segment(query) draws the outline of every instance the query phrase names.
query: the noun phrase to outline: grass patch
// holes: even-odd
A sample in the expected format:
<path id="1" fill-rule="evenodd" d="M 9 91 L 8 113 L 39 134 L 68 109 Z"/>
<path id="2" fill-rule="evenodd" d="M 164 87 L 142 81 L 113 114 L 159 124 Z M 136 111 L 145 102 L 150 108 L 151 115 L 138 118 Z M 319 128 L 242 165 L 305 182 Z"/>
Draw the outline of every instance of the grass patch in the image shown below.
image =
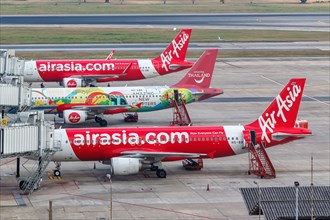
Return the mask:
<path id="1" fill-rule="evenodd" d="M 243 57 L 307 57 L 305 56 L 314 57 L 326 57 L 330 56 L 330 51 L 312 50 L 283 51 L 223 51 L 219 50 L 218 58 Z M 105 52 L 95 52 L 87 53 L 89 52 L 69 53 L 43 52 L 16 52 L 16 56 L 26 59 L 40 59 L 42 56 L 42 59 L 103 59 L 109 55 Z M 153 58 L 157 57 L 160 53 L 152 52 L 116 52 L 113 58 L 122 58 L 126 59 L 141 58 Z M 200 51 L 188 51 L 187 58 L 197 58 L 204 52 Z"/>
<path id="2" fill-rule="evenodd" d="M 170 42 L 176 35 L 178 31 L 175 32 L 168 28 L 152 29 L 128 29 L 106 28 L 69 28 L 65 27 L 43 28 L 31 28 L 9 27 L 0 27 L 1 36 L 0 37 L 0 44 L 41 44 L 90 43 L 140 43 L 147 42 L 151 43 L 156 42 Z M 264 41 L 329 41 L 330 36 L 330 32 L 315 32 L 293 31 L 263 30 L 226 30 L 204 29 L 194 29 L 192 33 L 191 40 L 193 42 L 218 42 L 219 35 L 223 41 L 238 41 L 242 42 L 247 41 L 253 41 L 257 42 Z"/>
<path id="3" fill-rule="evenodd" d="M 43 13 L 52 14 L 144 14 L 149 13 L 153 14 L 166 13 L 242 13 L 240 12 L 249 13 L 267 13 L 274 12 L 278 13 L 307 12 L 329 12 L 329 3 L 298 4 L 298 0 L 294 3 L 289 4 L 285 3 L 269 4 L 263 4 L 257 3 L 251 4 L 243 3 L 237 4 L 233 3 L 219 4 L 219 0 L 214 3 L 204 4 L 199 1 L 195 5 L 189 4 L 161 4 L 161 0 L 158 4 L 125 4 L 121 5 L 115 4 L 103 4 L 102 1 L 95 3 L 77 3 L 80 1 L 75 1 L 64 3 L 56 1 L 33 3 L 28 4 L 26 3 L 18 4 L 17 1 L 6 1 L 2 0 L 0 3 L 0 11 L 2 15 L 15 14 L 45 14 Z"/>

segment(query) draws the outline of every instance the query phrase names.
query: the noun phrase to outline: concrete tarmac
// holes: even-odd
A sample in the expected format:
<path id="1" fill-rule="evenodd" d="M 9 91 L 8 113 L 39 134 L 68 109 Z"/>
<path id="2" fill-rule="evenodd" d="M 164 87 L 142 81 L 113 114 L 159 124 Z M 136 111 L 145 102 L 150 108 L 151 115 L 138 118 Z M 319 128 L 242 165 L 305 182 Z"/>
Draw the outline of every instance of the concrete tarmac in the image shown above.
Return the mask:
<path id="1" fill-rule="evenodd" d="M 168 175 L 166 179 L 159 179 L 152 171 L 129 176 L 114 176 L 111 183 L 104 178 L 110 168 L 97 162 L 94 170 L 94 162 L 79 162 L 61 163 L 62 180 L 49 180 L 46 173 L 43 179 L 42 186 L 30 196 L 22 195 L 23 203 L 19 200 L 17 184 L 15 176 L 16 160 L 10 159 L 0 160 L 0 219 L 48 219 L 48 201 L 53 200 L 53 219 L 111 219 L 126 220 L 144 219 L 148 220 L 205 219 L 258 219 L 258 216 L 249 216 L 239 189 L 243 187 L 256 187 L 254 180 L 262 187 L 275 186 L 293 186 L 295 181 L 299 181 L 301 186 L 311 185 L 311 154 L 314 158 L 313 169 L 313 185 L 329 185 L 330 181 L 329 98 L 329 63 L 328 59 L 309 58 L 257 59 L 228 59 L 217 62 L 212 83 L 213 87 L 223 88 L 224 94 L 218 97 L 227 98 L 261 97 L 275 97 L 291 77 L 307 77 L 304 93 L 305 97 L 300 107 L 299 118 L 308 120 L 310 129 L 314 132 L 312 136 L 284 145 L 276 146 L 267 150 L 277 172 L 276 179 L 260 179 L 253 175 L 247 175 L 248 165 L 248 154 L 204 161 L 204 168 L 200 171 L 187 171 L 182 168 L 181 161 L 164 163 Z M 255 120 L 270 103 L 263 101 L 254 100 L 238 102 L 211 102 L 195 103 L 187 106 L 194 125 L 231 125 L 244 124 Z M 172 109 L 139 114 L 139 123 L 124 123 L 121 115 L 108 116 L 109 126 L 147 126 L 168 125 L 172 119 Z M 185 71 L 167 76 L 128 83 L 128 85 L 162 85 L 165 81 L 169 85 L 175 83 L 184 76 Z M 26 177 L 27 171 L 21 167 L 21 175 Z M 113 82 L 113 86 L 126 85 L 122 82 Z M 32 168 L 33 162 L 29 161 L 24 166 Z M 97 126 L 96 122 L 90 122 L 87 126 Z M 51 170 L 56 167 L 51 163 L 47 169 Z M 55 116 L 47 116 L 51 121 Z M 55 84 L 45 84 L 50 87 Z M 316 98 L 323 97 L 322 101 Z"/>

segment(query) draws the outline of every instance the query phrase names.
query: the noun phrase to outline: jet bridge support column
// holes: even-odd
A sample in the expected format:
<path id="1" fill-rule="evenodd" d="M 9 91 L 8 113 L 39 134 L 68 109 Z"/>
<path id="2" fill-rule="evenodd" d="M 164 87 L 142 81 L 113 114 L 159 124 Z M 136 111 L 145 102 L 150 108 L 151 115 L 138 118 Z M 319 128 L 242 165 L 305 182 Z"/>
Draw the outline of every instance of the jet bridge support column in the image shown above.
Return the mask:
<path id="1" fill-rule="evenodd" d="M 16 120 L 14 116 L 7 124 L 7 120 L 1 120 L 0 129 L 0 158 L 17 157 L 17 162 L 16 175 L 20 183 L 20 187 L 24 194 L 30 194 L 39 186 L 41 178 L 47 166 L 56 152 L 60 150 L 60 146 L 53 147 L 53 143 L 54 125 L 50 122 L 44 121 L 44 113 L 36 111 L 27 112 L 31 106 L 32 90 L 24 85 L 24 60 L 19 60 L 15 55 L 15 51 L 0 50 L 0 101 L 1 119 L 6 117 L 5 112 L 17 113 Z M 37 160 L 34 168 L 28 177 L 20 180 L 20 157 L 28 156 Z"/>
<path id="2" fill-rule="evenodd" d="M 16 178 L 19 178 L 20 176 L 20 157 L 17 157 L 16 166 Z"/>

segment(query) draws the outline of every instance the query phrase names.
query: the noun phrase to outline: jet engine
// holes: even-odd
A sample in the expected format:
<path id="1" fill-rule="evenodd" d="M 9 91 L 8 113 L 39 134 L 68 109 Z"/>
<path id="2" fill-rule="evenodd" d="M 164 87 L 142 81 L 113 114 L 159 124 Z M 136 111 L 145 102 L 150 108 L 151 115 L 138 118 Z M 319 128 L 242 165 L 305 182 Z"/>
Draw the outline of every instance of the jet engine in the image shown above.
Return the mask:
<path id="1" fill-rule="evenodd" d="M 83 87 L 85 86 L 85 82 L 81 79 L 77 78 L 64 78 L 63 81 L 63 86 L 66 87 L 70 88 L 79 87 Z"/>
<path id="2" fill-rule="evenodd" d="M 68 124 L 76 124 L 85 122 L 87 118 L 88 117 L 87 112 L 80 110 L 64 110 L 63 112 L 64 122 Z"/>
<path id="3" fill-rule="evenodd" d="M 113 174 L 116 175 L 129 175 L 138 173 L 141 170 L 142 164 L 139 158 L 130 158 L 116 157 L 111 159 L 112 171 Z"/>

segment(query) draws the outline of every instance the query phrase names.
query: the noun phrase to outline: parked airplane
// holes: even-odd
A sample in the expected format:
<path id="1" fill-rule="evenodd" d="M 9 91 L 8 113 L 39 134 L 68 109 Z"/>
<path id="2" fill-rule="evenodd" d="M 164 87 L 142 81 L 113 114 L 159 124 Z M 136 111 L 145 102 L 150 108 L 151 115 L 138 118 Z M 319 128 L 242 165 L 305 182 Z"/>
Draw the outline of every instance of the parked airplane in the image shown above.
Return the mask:
<path id="1" fill-rule="evenodd" d="M 162 162 L 167 161 L 180 160 L 186 158 L 211 158 L 231 156 L 248 152 L 246 142 L 250 143 L 252 141 L 255 145 L 264 143 L 268 147 L 286 143 L 311 134 L 311 131 L 307 128 L 296 127 L 295 124 L 302 96 L 305 83 L 305 78 L 293 78 L 289 82 L 261 116 L 253 122 L 247 125 L 229 126 L 198 126 L 176 127 L 156 127 L 122 128 L 93 128 L 59 129 L 55 131 L 54 137 L 56 143 L 62 147 L 63 151 L 56 153 L 53 158 L 54 161 L 102 161 L 106 164 L 111 164 L 111 168 L 114 175 L 126 175 L 138 173 L 142 169 L 148 168 L 156 172 L 157 176 L 161 178 L 166 178 L 166 172 L 162 167 Z M 59 169 L 57 173 L 59 176 Z"/>
<path id="2" fill-rule="evenodd" d="M 24 79 L 25 82 L 58 82 L 65 87 L 78 87 L 85 86 L 88 84 L 95 84 L 95 82 L 124 81 L 137 80 L 159 76 L 183 70 L 192 66 L 193 62 L 186 61 L 185 58 L 191 34 L 192 29 L 183 29 L 162 53 L 158 57 L 151 60 L 147 59 L 127 60 L 111 59 L 114 52 L 113 50 L 105 60 L 34 60 L 25 62 Z"/>
<path id="3" fill-rule="evenodd" d="M 107 121 L 101 117 L 105 114 L 113 114 L 131 112 L 142 112 L 153 111 L 173 107 L 173 101 L 177 94 L 181 94 L 177 97 L 179 102 L 183 100 L 187 103 L 197 102 L 223 93 L 221 89 L 213 88 L 209 88 L 211 81 L 218 50 L 215 49 L 205 51 L 194 65 L 180 82 L 171 86 L 128 87 L 95 87 L 73 88 L 44 88 L 32 90 L 32 108 L 38 110 L 43 110 L 47 113 L 58 113 L 60 117 L 63 117 L 65 123 L 73 124 L 82 123 L 89 119 L 94 119 L 102 126 L 107 126 Z"/>

